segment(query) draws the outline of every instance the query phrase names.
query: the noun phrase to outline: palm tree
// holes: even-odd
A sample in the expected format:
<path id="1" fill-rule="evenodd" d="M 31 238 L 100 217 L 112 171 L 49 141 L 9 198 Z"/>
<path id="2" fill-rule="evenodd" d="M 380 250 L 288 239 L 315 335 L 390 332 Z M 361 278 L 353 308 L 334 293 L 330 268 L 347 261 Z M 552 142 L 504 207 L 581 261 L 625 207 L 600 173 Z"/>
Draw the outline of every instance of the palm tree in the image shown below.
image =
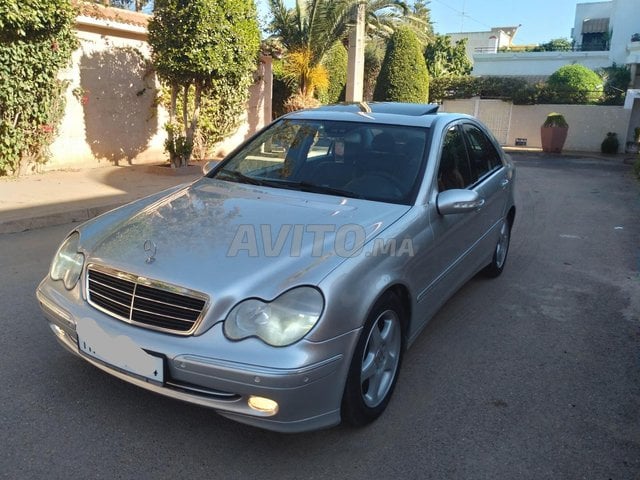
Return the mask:
<path id="1" fill-rule="evenodd" d="M 297 95 L 303 104 L 307 101 L 312 103 L 316 88 L 325 86 L 328 82 L 328 75 L 321 63 L 324 56 L 336 41 L 344 40 L 353 24 L 357 7 L 363 1 L 366 5 L 367 32 L 370 37 L 389 37 L 398 25 L 402 24 L 423 32 L 431 33 L 431 27 L 424 1 L 418 0 L 414 3 L 422 9 L 411 9 L 402 0 L 296 0 L 295 6 L 290 9 L 285 6 L 284 0 L 267 0 L 273 17 L 269 27 L 273 39 L 278 41 L 285 51 L 283 59 L 283 69 L 286 79 L 298 89 Z"/>
<path id="2" fill-rule="evenodd" d="M 353 7 L 357 4 L 357 0 L 297 0 L 294 9 L 287 9 L 283 0 L 269 0 L 269 5 L 273 18 L 270 27 L 270 31 L 286 51 L 283 65 L 286 77 L 293 83 L 297 84 L 299 94 L 305 97 L 312 97 L 316 88 L 327 83 L 328 79 L 326 71 L 321 64 L 321 60 L 335 41 L 345 37 L 349 27 Z"/>
<path id="3" fill-rule="evenodd" d="M 430 40 L 433 35 L 433 31 L 430 19 L 430 12 L 424 0 L 416 0 L 411 7 L 406 3 L 400 0 L 366 0 L 366 28 L 368 37 L 388 39 L 400 25 L 410 28 L 421 42 L 425 43 Z"/>

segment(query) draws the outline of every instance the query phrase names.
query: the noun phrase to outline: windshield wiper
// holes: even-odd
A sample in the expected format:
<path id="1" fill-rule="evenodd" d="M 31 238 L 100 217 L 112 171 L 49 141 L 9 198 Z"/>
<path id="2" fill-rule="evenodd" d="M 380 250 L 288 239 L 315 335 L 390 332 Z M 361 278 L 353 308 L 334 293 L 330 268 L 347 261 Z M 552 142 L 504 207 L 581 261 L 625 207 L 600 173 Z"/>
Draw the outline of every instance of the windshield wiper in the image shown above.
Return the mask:
<path id="1" fill-rule="evenodd" d="M 231 178 L 235 181 L 239 183 L 243 183 L 262 186 L 266 183 L 256 178 L 245 175 L 239 171 L 226 169 L 221 169 L 214 178 L 218 178 L 220 174 L 224 174 Z"/>
<path id="2" fill-rule="evenodd" d="M 333 195 L 359 199 L 364 198 L 360 195 L 351 191 L 320 185 L 319 185 L 304 181 L 295 182 L 291 181 L 282 182 L 286 188 L 291 188 L 314 193 L 328 194 Z"/>

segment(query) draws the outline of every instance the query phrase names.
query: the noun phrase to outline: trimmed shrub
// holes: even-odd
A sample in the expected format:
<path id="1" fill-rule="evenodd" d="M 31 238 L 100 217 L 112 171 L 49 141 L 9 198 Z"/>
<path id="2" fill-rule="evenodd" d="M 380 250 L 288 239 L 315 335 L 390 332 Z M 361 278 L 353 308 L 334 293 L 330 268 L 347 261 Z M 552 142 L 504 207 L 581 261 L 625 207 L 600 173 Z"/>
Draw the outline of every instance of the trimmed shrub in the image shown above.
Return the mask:
<path id="1" fill-rule="evenodd" d="M 550 100 L 555 103 L 574 104 L 584 104 L 595 103 L 601 99 L 603 90 L 603 81 L 594 71 L 580 64 L 574 64 L 570 65 L 566 65 L 560 68 L 550 76 L 546 83 L 550 94 Z"/>
<path id="2" fill-rule="evenodd" d="M 345 90 L 347 78 L 347 72 L 348 54 L 346 49 L 341 42 L 336 42 L 329 50 L 322 62 L 329 76 L 329 84 L 327 88 L 321 89 L 318 93 L 318 99 L 323 103 L 334 103 L 345 100 Z"/>
<path id="3" fill-rule="evenodd" d="M 422 54 L 420 45 L 414 33 L 406 27 L 399 27 L 390 38 L 389 43 L 374 93 L 374 100 L 424 103 L 428 101 L 429 87 L 429 80 L 427 68 Z"/>

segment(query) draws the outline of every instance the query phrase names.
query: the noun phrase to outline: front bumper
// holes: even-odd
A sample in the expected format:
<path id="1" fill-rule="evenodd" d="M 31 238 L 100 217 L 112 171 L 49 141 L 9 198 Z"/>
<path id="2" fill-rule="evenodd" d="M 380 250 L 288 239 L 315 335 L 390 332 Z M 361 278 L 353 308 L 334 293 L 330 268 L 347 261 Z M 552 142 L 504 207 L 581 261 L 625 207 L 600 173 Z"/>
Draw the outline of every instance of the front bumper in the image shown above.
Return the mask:
<path id="1" fill-rule="evenodd" d="M 353 331 L 321 343 L 303 340 L 289 347 L 271 348 L 255 338 L 232 343 L 224 336 L 220 322 L 199 337 L 180 337 L 133 326 L 113 318 L 91 307 L 78 295 L 71 294 L 46 277 L 37 288 L 37 298 L 55 336 L 67 350 L 112 375 L 140 387 L 172 398 L 215 409 L 220 414 L 240 422 L 275 431 L 288 432 L 307 431 L 331 426 L 340 423 L 340 403 L 351 356 L 358 338 L 359 330 Z M 156 382 L 105 363 L 79 350 L 76 329 L 76 318 L 89 318 L 98 323 L 103 330 L 114 336 L 125 336 L 146 351 L 164 358 L 164 382 Z M 249 396 L 258 396 L 277 401 L 278 407 L 276 414 L 268 414 L 249 407 Z"/>

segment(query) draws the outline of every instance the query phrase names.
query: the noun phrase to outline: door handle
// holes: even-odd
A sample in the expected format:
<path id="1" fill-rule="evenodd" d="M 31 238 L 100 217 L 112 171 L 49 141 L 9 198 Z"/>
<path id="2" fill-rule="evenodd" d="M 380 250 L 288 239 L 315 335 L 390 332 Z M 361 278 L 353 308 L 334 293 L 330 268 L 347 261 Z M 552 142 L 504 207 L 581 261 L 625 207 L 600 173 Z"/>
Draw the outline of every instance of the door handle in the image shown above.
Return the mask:
<path id="1" fill-rule="evenodd" d="M 504 189 L 509 183 L 510 182 L 509 179 L 505 178 L 500 183 L 501 188 L 503 188 Z"/>

